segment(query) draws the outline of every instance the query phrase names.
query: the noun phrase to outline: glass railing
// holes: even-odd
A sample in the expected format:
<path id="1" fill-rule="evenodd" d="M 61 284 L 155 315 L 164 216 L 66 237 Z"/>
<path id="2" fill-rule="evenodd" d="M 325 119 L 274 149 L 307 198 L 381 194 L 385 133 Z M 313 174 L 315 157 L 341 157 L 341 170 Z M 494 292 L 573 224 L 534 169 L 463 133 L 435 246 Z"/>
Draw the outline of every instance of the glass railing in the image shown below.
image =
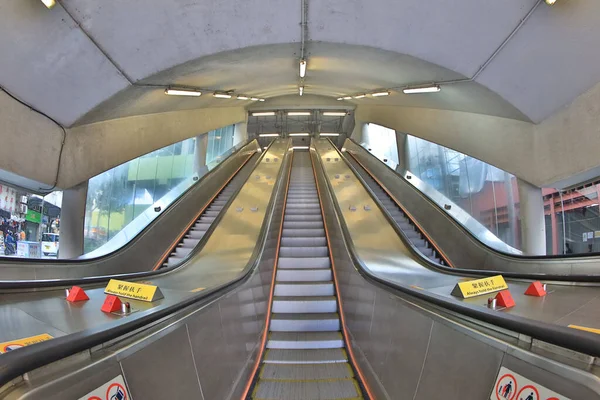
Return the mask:
<path id="1" fill-rule="evenodd" d="M 397 138 L 395 131 L 373 124 L 368 124 L 366 131 L 361 140 L 360 144 L 389 167 L 405 177 L 407 181 L 436 204 L 480 241 L 493 249 L 510 254 L 522 254 L 521 247 L 518 188 L 516 178 L 512 175 L 495 167 L 462 153 L 407 134 L 402 154 L 398 154 Z M 404 159 L 406 166 L 403 171 L 399 160 Z"/>
<path id="2" fill-rule="evenodd" d="M 221 154 L 213 154 L 212 160 L 203 166 L 195 165 L 196 138 L 192 138 L 146 155 L 117 167 L 91 179 L 89 185 L 84 234 L 85 255 L 81 258 L 92 258 L 101 256 L 119 249 L 135 237 L 152 222 L 175 201 L 205 175 L 246 143 L 241 143 L 225 150 L 220 148 Z"/>

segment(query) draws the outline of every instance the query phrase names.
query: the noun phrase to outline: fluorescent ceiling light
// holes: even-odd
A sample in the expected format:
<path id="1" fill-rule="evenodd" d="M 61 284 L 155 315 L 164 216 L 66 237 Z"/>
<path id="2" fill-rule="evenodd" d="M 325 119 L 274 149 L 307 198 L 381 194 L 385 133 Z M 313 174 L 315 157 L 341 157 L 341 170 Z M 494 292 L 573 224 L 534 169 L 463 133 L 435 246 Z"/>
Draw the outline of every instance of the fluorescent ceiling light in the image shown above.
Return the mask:
<path id="1" fill-rule="evenodd" d="M 323 112 L 323 116 L 344 116 L 348 113 L 344 112 Z"/>
<path id="2" fill-rule="evenodd" d="M 346 96 L 342 98 L 345 100 L 349 100 L 353 98 L 350 96 Z"/>
<path id="3" fill-rule="evenodd" d="M 216 92 L 212 95 L 217 98 L 230 99 L 232 96 L 230 94 L 224 93 L 218 93 Z"/>
<path id="4" fill-rule="evenodd" d="M 311 134 L 307 133 L 290 133 L 289 136 L 291 137 L 304 136 L 308 136 Z"/>
<path id="5" fill-rule="evenodd" d="M 287 115 L 290 116 L 310 116 L 311 114 L 311 112 L 288 112 Z"/>
<path id="6" fill-rule="evenodd" d="M 376 97 L 387 96 L 391 93 L 389 91 L 386 91 L 382 92 L 377 92 L 372 94 L 373 97 Z"/>
<path id="7" fill-rule="evenodd" d="M 439 92 L 441 89 L 439 85 L 432 85 L 434 86 L 415 88 L 407 88 L 403 90 L 403 93 L 407 94 L 424 93 L 430 93 Z"/>
<path id="8" fill-rule="evenodd" d="M 365 94 L 362 94 L 354 96 L 354 99 L 358 99 L 365 98 L 366 96 Z"/>
<path id="9" fill-rule="evenodd" d="M 275 112 L 256 112 L 252 113 L 252 116 L 274 116 L 275 114 Z"/>
<path id="10" fill-rule="evenodd" d="M 49 9 L 51 9 L 56 5 L 56 1 L 54 0 L 42 0 L 43 4 Z"/>
<path id="11" fill-rule="evenodd" d="M 197 97 L 201 96 L 201 92 L 199 91 L 188 90 L 178 89 L 165 89 L 165 94 L 169 95 L 184 96 L 188 96 Z"/>
<path id="12" fill-rule="evenodd" d="M 549 5 L 552 5 L 556 3 L 556 0 L 545 0 L 545 3 Z"/>
<path id="13" fill-rule="evenodd" d="M 338 101 L 344 100 L 344 97 L 339 97 L 341 98 L 337 98 Z"/>
<path id="14" fill-rule="evenodd" d="M 249 97 L 245 96 L 239 96 L 238 94 L 237 99 L 240 100 L 249 100 Z"/>
<path id="15" fill-rule="evenodd" d="M 259 102 L 263 102 L 266 100 L 262 98 L 261 98 L 257 100 L 261 101 Z"/>
<path id="16" fill-rule="evenodd" d="M 300 72 L 300 78 L 304 78 L 306 74 L 307 64 L 306 60 L 300 60 L 300 66 L 299 64 Z"/>
<path id="17" fill-rule="evenodd" d="M 310 147 L 306 146 L 293 146 L 292 149 L 295 150 L 306 150 Z"/>
<path id="18" fill-rule="evenodd" d="M 304 87 L 303 86 L 299 86 L 299 95 L 302 96 L 304 91 Z"/>
<path id="19" fill-rule="evenodd" d="M 280 135 L 277 133 L 270 133 L 266 134 L 259 134 L 259 137 L 277 137 Z"/>
<path id="20" fill-rule="evenodd" d="M 254 97 L 252 97 L 251 100 L 254 101 L 258 101 L 261 99 Z"/>
<path id="21" fill-rule="evenodd" d="M 320 133 L 320 136 L 323 137 L 336 137 L 340 135 L 339 133 Z"/>

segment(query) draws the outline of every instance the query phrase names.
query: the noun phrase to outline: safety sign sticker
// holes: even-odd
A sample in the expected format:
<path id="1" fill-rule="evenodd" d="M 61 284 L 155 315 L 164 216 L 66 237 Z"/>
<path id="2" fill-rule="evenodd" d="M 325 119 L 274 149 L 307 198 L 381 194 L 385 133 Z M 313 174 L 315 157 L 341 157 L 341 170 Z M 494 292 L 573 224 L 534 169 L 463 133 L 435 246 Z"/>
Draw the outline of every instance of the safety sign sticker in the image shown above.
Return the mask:
<path id="1" fill-rule="evenodd" d="M 0 343 L 0 354 L 9 352 L 26 346 L 45 341 L 49 340 L 53 338 L 51 335 L 45 333 L 40 335 L 24 338 L 2 343 Z"/>
<path id="2" fill-rule="evenodd" d="M 78 399 L 81 400 L 130 400 L 129 392 L 127 391 L 125 383 L 122 375 L 118 375 L 118 376 L 84 396 Z"/>
<path id="3" fill-rule="evenodd" d="M 501 367 L 500 371 L 494 385 L 494 387 L 490 396 L 490 400 L 570 400 L 570 399 L 546 388 L 516 373 L 505 367 Z"/>

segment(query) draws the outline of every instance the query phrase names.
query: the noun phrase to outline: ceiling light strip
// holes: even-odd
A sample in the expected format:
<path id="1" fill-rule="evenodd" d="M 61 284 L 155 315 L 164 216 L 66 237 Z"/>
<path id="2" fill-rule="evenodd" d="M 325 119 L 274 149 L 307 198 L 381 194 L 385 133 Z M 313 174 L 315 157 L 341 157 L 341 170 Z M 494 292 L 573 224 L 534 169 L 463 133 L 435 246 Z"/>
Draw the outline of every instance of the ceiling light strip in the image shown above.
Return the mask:
<path id="1" fill-rule="evenodd" d="M 165 90 L 165 94 L 175 96 L 184 96 L 197 97 L 201 96 L 202 93 L 200 91 L 181 89 L 174 89 L 168 88 L 166 89 Z"/>
<path id="2" fill-rule="evenodd" d="M 258 117 L 267 116 L 274 116 L 275 114 L 275 112 L 273 111 L 269 112 L 254 112 L 253 111 L 252 116 Z"/>
<path id="3" fill-rule="evenodd" d="M 432 93 L 439 92 L 441 89 L 439 85 L 433 85 L 431 86 L 421 87 L 409 88 L 403 89 L 403 93 L 408 94 L 428 93 Z"/>

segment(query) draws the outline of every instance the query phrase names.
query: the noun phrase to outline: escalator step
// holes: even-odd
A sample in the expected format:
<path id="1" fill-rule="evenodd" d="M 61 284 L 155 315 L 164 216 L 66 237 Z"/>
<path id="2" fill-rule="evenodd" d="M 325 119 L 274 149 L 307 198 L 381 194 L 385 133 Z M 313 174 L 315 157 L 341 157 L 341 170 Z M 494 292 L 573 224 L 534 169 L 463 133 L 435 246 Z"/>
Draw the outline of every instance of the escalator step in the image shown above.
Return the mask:
<path id="1" fill-rule="evenodd" d="M 273 298 L 272 312 L 279 313 L 326 313 L 337 312 L 337 304 L 335 296 L 277 296 Z"/>
<path id="2" fill-rule="evenodd" d="M 334 287 L 333 282 L 276 282 L 274 290 L 274 296 L 334 296 Z"/>
<path id="3" fill-rule="evenodd" d="M 210 226 L 210 224 L 196 224 L 193 228 L 189 230 L 186 236 L 190 238 L 191 239 L 202 239 L 202 238 Z"/>
<path id="4" fill-rule="evenodd" d="M 327 246 L 327 241 L 325 237 L 282 237 L 281 242 L 281 246 L 288 247 L 296 247 L 317 246 Z"/>
<path id="5" fill-rule="evenodd" d="M 354 373 L 348 364 L 334 363 L 328 364 L 319 364 L 315 365 L 299 364 L 289 364 L 283 365 L 263 364 L 259 375 L 261 379 L 292 380 L 299 380 L 303 381 L 307 380 L 328 379 L 326 380 L 350 378 L 354 377 Z"/>
<path id="6" fill-rule="evenodd" d="M 276 274 L 276 278 L 278 282 L 293 282 L 297 281 L 312 282 L 327 282 L 332 280 L 332 272 L 330 268 L 312 269 L 305 268 L 303 269 L 282 269 L 278 270 Z"/>
<path id="7" fill-rule="evenodd" d="M 340 332 L 331 331 L 333 332 L 270 332 L 268 337 L 267 346 L 268 349 L 292 349 L 296 350 L 301 349 L 331 349 L 342 348 L 344 345 L 343 338 Z"/>
<path id="8" fill-rule="evenodd" d="M 310 348 L 302 349 L 274 348 L 269 348 L 266 352 L 264 360 L 264 363 L 275 364 L 307 364 L 330 363 L 334 362 L 343 363 L 348 361 L 347 353 L 341 347 L 343 346 L 341 335 L 337 341 L 339 344 L 338 348 L 320 348 L 314 349 Z"/>
<path id="9" fill-rule="evenodd" d="M 282 237 L 325 237 L 325 229 L 289 229 L 284 228 L 282 232 Z"/>
<path id="10" fill-rule="evenodd" d="M 256 387 L 252 397 L 257 400 L 268 399 L 285 399 L 292 400 L 311 399 L 315 400 L 326 399 L 345 399 L 345 400 L 362 398 L 358 391 L 358 386 L 354 379 L 332 380 L 296 381 L 272 380 L 264 379 L 259 381 Z"/>
<path id="11" fill-rule="evenodd" d="M 288 247 L 280 246 L 280 257 L 284 257 L 305 258 L 309 257 L 313 258 L 318 257 L 328 257 L 328 246 L 314 247 Z"/>
<path id="12" fill-rule="evenodd" d="M 290 268 L 294 269 L 307 268 L 331 268 L 331 263 L 329 257 L 303 258 L 295 258 L 279 257 L 278 268 Z"/>
<path id="13" fill-rule="evenodd" d="M 283 228 L 286 229 L 322 229 L 324 228 L 323 223 L 322 221 L 284 221 Z"/>
<path id="14" fill-rule="evenodd" d="M 319 313 L 307 314 L 285 313 L 273 313 L 271 318 L 270 331 L 275 332 L 310 332 L 337 331 L 341 330 L 339 316 L 337 313 Z"/>
<path id="15" fill-rule="evenodd" d="M 189 238 L 185 238 L 178 246 L 192 248 L 196 246 L 199 243 L 200 239 Z"/>
<path id="16" fill-rule="evenodd" d="M 303 221 L 321 221 L 322 223 L 322 217 L 321 213 L 317 213 L 319 214 L 305 215 L 307 214 L 291 215 L 286 215 L 284 218 L 284 222 Z"/>

